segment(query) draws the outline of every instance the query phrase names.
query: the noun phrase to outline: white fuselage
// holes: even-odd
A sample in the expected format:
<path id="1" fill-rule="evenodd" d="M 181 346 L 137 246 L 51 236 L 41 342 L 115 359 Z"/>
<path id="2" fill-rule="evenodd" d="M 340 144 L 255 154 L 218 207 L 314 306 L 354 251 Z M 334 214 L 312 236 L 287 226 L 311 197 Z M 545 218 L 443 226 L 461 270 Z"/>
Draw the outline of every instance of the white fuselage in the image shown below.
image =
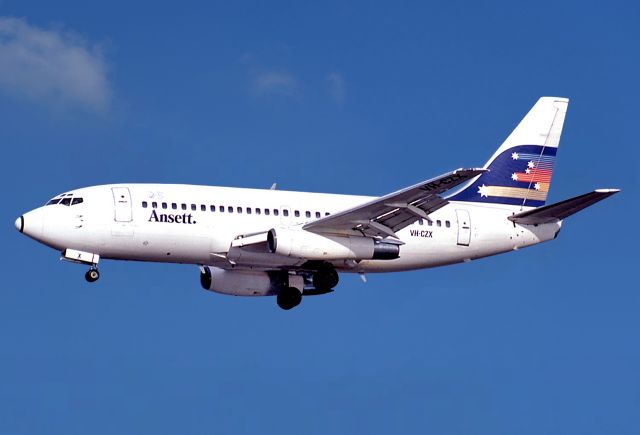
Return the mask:
<path id="1" fill-rule="evenodd" d="M 271 190 L 164 184 L 119 184 L 89 187 L 73 191 L 71 198 L 82 198 L 82 202 L 72 205 L 55 204 L 41 207 L 23 215 L 24 233 L 57 250 L 72 249 L 93 253 L 109 259 L 178 263 L 265 270 L 285 267 L 294 268 L 303 264 L 306 260 L 249 249 L 231 247 L 237 236 L 262 233 L 273 228 L 300 228 L 303 223 L 370 201 L 372 197 Z M 401 245 L 399 258 L 388 260 L 329 260 L 340 272 L 383 272 L 426 268 L 462 262 L 517 249 L 553 239 L 560 229 L 561 222 L 535 226 L 514 224 L 506 218 L 522 209 L 516 206 L 465 202 L 451 202 L 428 216 L 432 221 L 420 220 L 398 232 Z"/>

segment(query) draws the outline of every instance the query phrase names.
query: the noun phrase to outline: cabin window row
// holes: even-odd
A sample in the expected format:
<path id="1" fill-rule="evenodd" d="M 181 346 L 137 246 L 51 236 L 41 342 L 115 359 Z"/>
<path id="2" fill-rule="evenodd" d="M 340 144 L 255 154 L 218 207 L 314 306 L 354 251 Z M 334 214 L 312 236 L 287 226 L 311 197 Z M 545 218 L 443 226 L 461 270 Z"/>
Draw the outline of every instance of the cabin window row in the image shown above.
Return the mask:
<path id="1" fill-rule="evenodd" d="M 426 221 L 428 226 L 433 226 L 435 221 L 435 225 L 438 227 L 441 227 L 442 225 L 442 221 L 440 220 L 432 221 L 434 220 L 428 220 Z M 446 228 L 450 228 L 451 227 L 451 223 L 448 219 L 444 221 Z M 420 224 L 418 225 L 424 225 L 424 221 L 423 219 L 419 219 L 418 223 Z"/>
<path id="2" fill-rule="evenodd" d="M 225 213 L 241 213 L 261 215 L 261 214 L 279 216 L 281 210 L 275 209 L 252 207 L 238 207 L 219 205 L 209 205 L 209 207 L 203 204 L 198 205 L 194 204 L 189 205 L 184 203 L 169 203 L 165 202 L 159 203 L 154 201 L 150 204 L 151 208 L 157 208 L 179 210 L 206 211 Z M 317 211 L 312 213 L 311 211 L 305 211 L 304 214 L 306 218 L 310 218 L 314 216 L 319 219 L 322 215 L 322 213 Z M 294 217 L 300 217 L 302 213 L 298 210 L 294 210 Z M 284 216 L 289 216 L 290 213 L 288 209 L 283 209 L 282 212 Z M 148 208 L 149 204 L 147 201 L 142 201 L 142 208 Z M 324 215 L 328 216 L 330 212 L 325 212 Z"/>

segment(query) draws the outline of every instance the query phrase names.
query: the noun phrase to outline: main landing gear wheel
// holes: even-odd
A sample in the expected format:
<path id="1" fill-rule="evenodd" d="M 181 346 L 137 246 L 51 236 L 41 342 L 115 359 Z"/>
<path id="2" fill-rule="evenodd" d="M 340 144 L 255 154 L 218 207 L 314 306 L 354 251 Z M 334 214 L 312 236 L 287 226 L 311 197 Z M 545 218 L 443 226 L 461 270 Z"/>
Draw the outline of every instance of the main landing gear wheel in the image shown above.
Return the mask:
<path id="1" fill-rule="evenodd" d="M 302 295 L 301 291 L 294 287 L 284 287 L 277 293 L 277 303 L 280 308 L 284 310 L 289 310 L 299 305 L 302 299 Z"/>
<path id="2" fill-rule="evenodd" d="M 337 285 L 339 280 L 339 276 L 335 269 L 331 266 L 323 267 L 313 274 L 312 279 L 313 285 L 315 289 L 321 292 L 328 292 Z"/>
<path id="3" fill-rule="evenodd" d="M 96 281 L 99 279 L 100 275 L 98 270 L 94 268 L 90 268 L 86 273 L 85 276 L 86 281 L 90 282 L 91 283 Z"/>

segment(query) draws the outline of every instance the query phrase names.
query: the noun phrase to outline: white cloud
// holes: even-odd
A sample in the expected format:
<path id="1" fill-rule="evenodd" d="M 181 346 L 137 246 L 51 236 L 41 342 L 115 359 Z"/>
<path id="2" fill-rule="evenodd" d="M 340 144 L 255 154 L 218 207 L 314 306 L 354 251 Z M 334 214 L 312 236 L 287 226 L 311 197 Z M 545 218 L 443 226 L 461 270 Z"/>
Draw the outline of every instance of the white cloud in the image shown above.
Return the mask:
<path id="1" fill-rule="evenodd" d="M 298 93 L 298 84 L 296 79 L 291 74 L 284 72 L 279 72 L 272 71 L 268 72 L 264 72 L 257 75 L 254 83 L 256 92 L 260 95 L 268 95 L 272 94 L 276 95 L 293 96 Z"/>
<path id="2" fill-rule="evenodd" d="M 48 104 L 72 104 L 84 106 L 101 112 L 108 108 L 111 97 L 111 89 L 106 74 L 106 64 L 97 45 L 90 45 L 82 38 L 58 31 L 42 29 L 31 25 L 23 19 L 10 17 L 0 17 L 0 90 Z"/>
<path id="3" fill-rule="evenodd" d="M 346 95 L 346 83 L 344 79 L 341 74 L 333 72 L 327 76 L 327 80 L 328 90 L 331 97 L 338 105 L 343 105 Z"/>

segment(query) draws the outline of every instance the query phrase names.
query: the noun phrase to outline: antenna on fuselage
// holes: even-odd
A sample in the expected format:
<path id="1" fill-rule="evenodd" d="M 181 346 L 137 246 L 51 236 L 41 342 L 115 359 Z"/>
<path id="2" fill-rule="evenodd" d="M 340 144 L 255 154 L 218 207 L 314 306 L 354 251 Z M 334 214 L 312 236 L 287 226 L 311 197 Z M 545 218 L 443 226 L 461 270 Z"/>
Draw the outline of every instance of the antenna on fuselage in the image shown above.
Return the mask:
<path id="1" fill-rule="evenodd" d="M 275 181 L 270 188 L 270 190 L 276 190 L 277 188 L 277 184 Z"/>

